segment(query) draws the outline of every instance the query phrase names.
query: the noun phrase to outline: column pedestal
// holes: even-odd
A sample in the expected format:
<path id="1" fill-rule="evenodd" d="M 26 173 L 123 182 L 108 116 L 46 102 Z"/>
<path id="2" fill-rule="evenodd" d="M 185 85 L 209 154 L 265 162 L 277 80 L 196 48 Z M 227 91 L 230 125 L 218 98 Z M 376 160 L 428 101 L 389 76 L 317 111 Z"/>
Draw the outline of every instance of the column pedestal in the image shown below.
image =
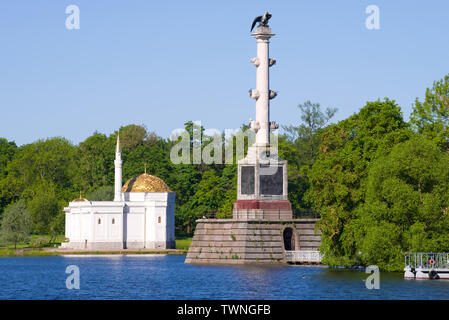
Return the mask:
<path id="1" fill-rule="evenodd" d="M 234 204 L 233 215 L 234 219 L 262 219 L 273 220 L 292 219 L 292 214 L 291 205 L 288 199 L 288 188 L 287 161 L 279 159 L 275 149 L 268 147 L 263 147 L 255 145 L 249 148 L 247 157 L 238 162 L 237 200 Z"/>

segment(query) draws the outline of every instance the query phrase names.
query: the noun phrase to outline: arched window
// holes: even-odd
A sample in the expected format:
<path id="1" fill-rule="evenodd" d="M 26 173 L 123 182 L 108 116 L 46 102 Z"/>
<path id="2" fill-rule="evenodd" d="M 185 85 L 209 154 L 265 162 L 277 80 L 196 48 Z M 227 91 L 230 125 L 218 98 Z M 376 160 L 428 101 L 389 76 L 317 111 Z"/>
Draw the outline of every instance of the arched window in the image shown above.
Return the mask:
<path id="1" fill-rule="evenodd" d="M 115 219 L 113 217 L 112 222 L 112 224 L 115 224 Z"/>
<path id="2" fill-rule="evenodd" d="M 101 224 L 101 219 L 99 217 L 98 222 L 98 224 Z"/>
<path id="3" fill-rule="evenodd" d="M 158 223 L 161 223 L 161 217 L 159 215 L 158 219 Z"/>

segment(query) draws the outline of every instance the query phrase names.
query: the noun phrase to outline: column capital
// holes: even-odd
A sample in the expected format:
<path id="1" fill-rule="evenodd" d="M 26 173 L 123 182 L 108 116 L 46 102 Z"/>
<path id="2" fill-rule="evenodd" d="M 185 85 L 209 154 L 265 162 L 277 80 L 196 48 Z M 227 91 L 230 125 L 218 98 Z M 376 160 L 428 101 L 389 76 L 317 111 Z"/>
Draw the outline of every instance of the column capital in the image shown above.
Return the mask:
<path id="1" fill-rule="evenodd" d="M 260 26 L 256 28 L 254 33 L 250 35 L 253 37 L 259 40 L 268 40 L 276 34 L 271 33 L 271 28 L 269 27 Z"/>

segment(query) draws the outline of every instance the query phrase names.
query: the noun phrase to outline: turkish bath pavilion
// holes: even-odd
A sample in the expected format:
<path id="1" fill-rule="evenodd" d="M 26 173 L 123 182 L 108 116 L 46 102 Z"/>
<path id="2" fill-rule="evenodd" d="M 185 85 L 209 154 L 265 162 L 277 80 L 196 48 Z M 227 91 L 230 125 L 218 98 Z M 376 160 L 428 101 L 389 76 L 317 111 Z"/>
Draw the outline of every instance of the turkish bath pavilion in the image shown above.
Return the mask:
<path id="1" fill-rule="evenodd" d="M 175 218 L 174 214 L 175 206 L 175 193 L 171 191 L 163 180 L 155 176 L 144 173 L 129 180 L 122 186 L 122 166 L 120 141 L 118 136 L 116 149 L 115 166 L 115 182 L 114 201 L 90 201 L 81 197 L 70 202 L 68 207 L 64 208 L 65 214 L 65 235 L 69 242 L 62 243 L 61 248 L 74 249 L 104 250 L 111 249 L 168 249 L 175 248 Z"/>

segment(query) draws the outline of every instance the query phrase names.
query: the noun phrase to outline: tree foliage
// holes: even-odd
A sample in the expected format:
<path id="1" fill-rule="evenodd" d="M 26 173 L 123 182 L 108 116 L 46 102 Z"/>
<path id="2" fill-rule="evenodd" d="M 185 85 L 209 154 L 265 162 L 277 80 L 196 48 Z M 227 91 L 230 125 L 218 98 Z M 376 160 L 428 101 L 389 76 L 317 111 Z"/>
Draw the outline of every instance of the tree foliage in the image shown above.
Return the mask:
<path id="1" fill-rule="evenodd" d="M 326 126 L 335 114 L 337 112 L 337 108 L 327 108 L 323 111 L 319 103 L 313 103 L 310 101 L 306 101 L 305 103 L 297 105 L 301 113 L 301 123 L 297 126 L 293 125 L 283 126 L 287 139 L 295 145 L 299 154 L 299 158 L 306 165 L 311 165 L 316 157 L 316 153 L 321 139 L 320 130 Z"/>
<path id="2" fill-rule="evenodd" d="M 84 187 L 89 186 L 96 187 L 105 186 L 113 182 L 113 175 L 110 173 L 114 171 L 113 162 L 115 151 L 115 145 L 113 137 L 109 139 L 106 135 L 96 132 L 94 134 L 79 144 L 77 154 L 78 162 L 78 166 L 81 175 L 81 179 L 84 183 Z"/>
<path id="3" fill-rule="evenodd" d="M 285 133 L 279 137 L 279 153 L 282 159 L 287 160 L 288 166 L 289 192 L 289 199 L 294 210 L 310 209 L 310 205 L 304 198 L 305 193 L 310 185 L 307 172 L 316 160 L 319 146 L 321 142 L 323 130 L 335 114 L 338 108 L 327 108 L 323 111 L 319 103 L 314 103 L 307 101 L 297 106 L 300 111 L 300 121 L 299 125 L 282 126 Z"/>
<path id="4" fill-rule="evenodd" d="M 403 261 L 401 252 L 412 251 L 441 251 L 446 252 L 449 248 L 447 237 L 449 230 L 449 216 L 448 212 L 449 198 L 449 155 L 441 151 L 435 143 L 418 136 L 396 145 L 389 154 L 376 160 L 370 170 L 367 185 L 366 203 L 360 208 L 358 215 L 361 227 L 358 247 L 361 252 L 361 259 L 364 264 L 375 264 L 386 270 L 401 270 Z"/>
<path id="5" fill-rule="evenodd" d="M 444 151 L 449 151 L 449 74 L 442 79 L 433 83 L 433 88 L 426 88 L 425 98 L 423 102 L 420 102 L 417 97 L 410 119 L 412 126 L 421 134 L 438 144 Z"/>
<path id="6" fill-rule="evenodd" d="M 8 163 L 12 160 L 17 149 L 17 147 L 15 143 L 7 140 L 3 138 L 0 138 L 0 181 L 8 174 L 7 167 Z M 0 218 L 1 218 L 3 210 L 8 204 L 11 201 L 9 197 L 0 192 Z"/>
<path id="7" fill-rule="evenodd" d="M 9 205 L 6 209 L 3 216 L 0 230 L 2 239 L 8 242 L 13 242 L 16 249 L 17 243 L 21 241 L 27 241 L 32 228 L 32 224 L 31 215 L 27 208 L 24 200 L 19 200 L 18 202 Z"/>
<path id="8" fill-rule="evenodd" d="M 27 202 L 27 207 L 31 214 L 33 222 L 33 233 L 38 234 L 48 234 L 55 231 L 51 229 L 53 221 L 58 215 L 62 208 L 59 203 L 54 184 L 50 182 L 43 181 L 43 182 L 33 185 L 24 192 L 23 197 Z"/>
<path id="9" fill-rule="evenodd" d="M 389 153 L 392 147 L 398 143 L 407 140 L 412 133 L 403 119 L 400 109 L 395 102 L 386 99 L 382 101 L 369 102 L 356 114 L 334 125 L 329 126 L 322 135 L 322 139 L 316 161 L 308 173 L 310 185 L 305 197 L 321 215 L 318 225 L 322 232 L 322 249 L 326 254 L 326 261 L 330 264 L 353 264 L 356 256 L 357 248 L 356 240 L 358 236 L 359 226 L 356 221 L 358 208 L 365 202 L 367 179 L 371 162 L 384 155 Z"/>
<path id="10" fill-rule="evenodd" d="M 102 186 L 89 193 L 86 198 L 91 201 L 113 201 L 114 197 L 114 187 L 112 186 Z"/>

